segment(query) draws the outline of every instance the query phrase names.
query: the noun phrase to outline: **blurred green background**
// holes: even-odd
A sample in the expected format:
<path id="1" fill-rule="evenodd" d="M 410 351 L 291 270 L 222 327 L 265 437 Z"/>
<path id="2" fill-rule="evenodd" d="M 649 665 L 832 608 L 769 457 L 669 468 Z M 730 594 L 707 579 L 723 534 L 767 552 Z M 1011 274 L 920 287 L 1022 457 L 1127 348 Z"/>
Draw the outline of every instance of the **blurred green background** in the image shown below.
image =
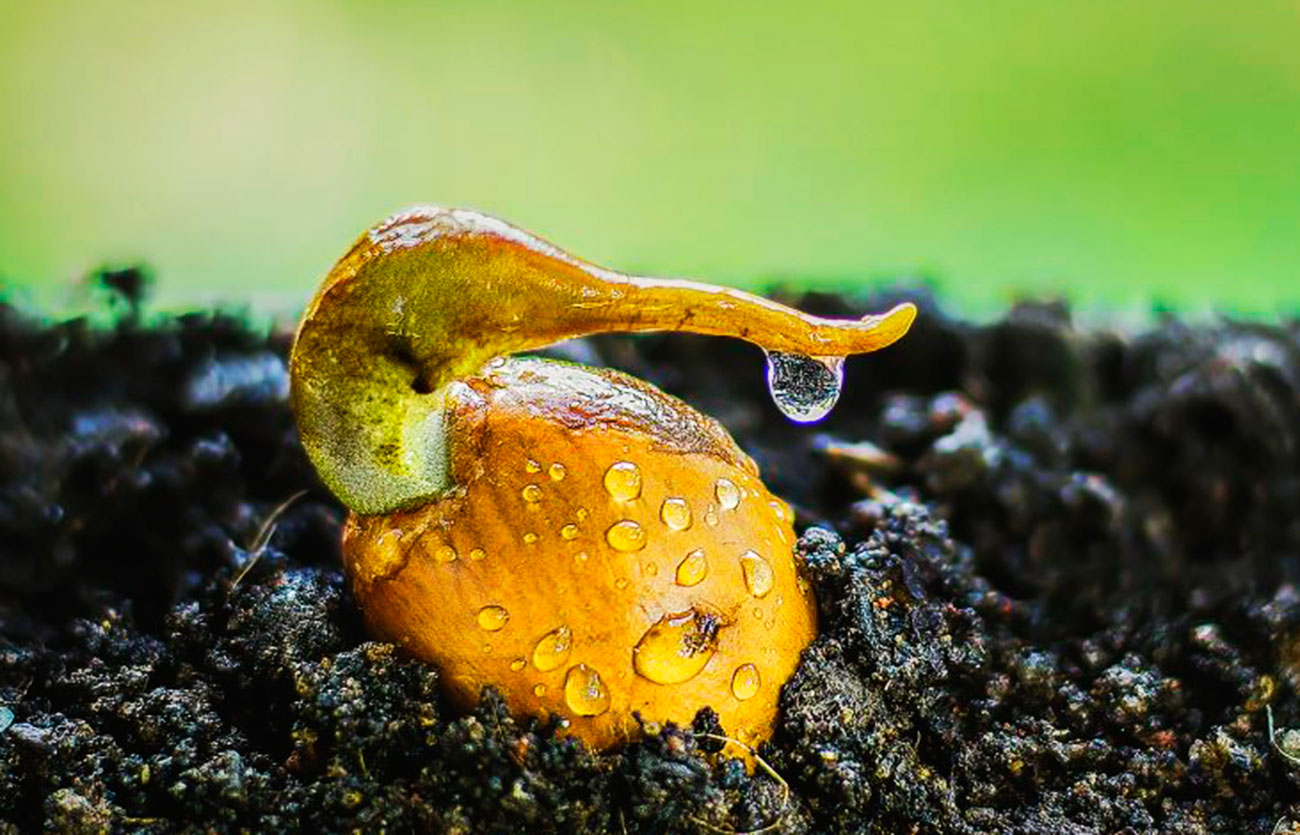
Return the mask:
<path id="1" fill-rule="evenodd" d="M 830 286 L 926 275 L 959 310 L 986 312 L 1019 295 L 1065 295 L 1091 309 L 1223 308 L 1266 314 L 1300 307 L 1300 2 L 1040 2 L 550 3 L 504 0 L 465 2 L 116 2 L 22 3 L 0 0 L 0 279 L 6 294 L 53 311 L 78 303 L 77 281 L 96 265 L 146 262 L 156 273 L 155 307 L 174 308 L 231 300 L 279 312 L 297 311 L 331 263 L 366 225 L 409 203 L 436 202 L 487 209 L 606 266 L 755 286 L 774 280 Z"/>

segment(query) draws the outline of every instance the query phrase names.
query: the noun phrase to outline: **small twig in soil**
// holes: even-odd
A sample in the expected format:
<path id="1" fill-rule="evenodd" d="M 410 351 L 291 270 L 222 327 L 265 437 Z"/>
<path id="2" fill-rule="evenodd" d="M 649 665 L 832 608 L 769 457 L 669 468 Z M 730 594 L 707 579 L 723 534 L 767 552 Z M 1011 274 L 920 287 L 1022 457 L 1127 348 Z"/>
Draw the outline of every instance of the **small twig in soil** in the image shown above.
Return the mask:
<path id="1" fill-rule="evenodd" d="M 771 823 L 753 830 L 734 830 L 715 826 L 697 818 L 690 818 L 691 822 L 711 831 L 731 835 L 758 835 L 775 830 L 784 820 L 790 797 L 790 787 L 787 781 L 769 764 L 759 755 L 756 749 L 743 742 L 724 735 L 704 733 L 694 735 L 695 737 L 734 744 L 748 750 L 759 767 L 779 783 L 783 791 L 781 804 L 776 817 Z"/>
<path id="2" fill-rule="evenodd" d="M 270 542 L 276 530 L 276 524 L 292 504 L 305 495 L 308 491 L 304 489 L 295 493 L 278 505 L 267 517 L 263 522 L 254 538 L 247 549 L 248 557 L 241 569 L 230 585 L 232 593 L 239 584 L 260 559 Z"/>

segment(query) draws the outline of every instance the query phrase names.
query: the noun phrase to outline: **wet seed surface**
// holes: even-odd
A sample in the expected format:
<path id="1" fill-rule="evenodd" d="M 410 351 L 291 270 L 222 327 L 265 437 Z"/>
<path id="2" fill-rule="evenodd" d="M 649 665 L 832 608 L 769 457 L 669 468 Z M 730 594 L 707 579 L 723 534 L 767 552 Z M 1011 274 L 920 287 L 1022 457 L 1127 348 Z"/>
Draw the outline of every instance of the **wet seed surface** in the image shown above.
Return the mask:
<path id="1" fill-rule="evenodd" d="M 760 358 L 745 344 L 680 336 L 594 340 L 591 349 L 734 427 L 775 492 L 790 503 L 802 535 L 794 548 L 820 604 L 822 633 L 784 693 L 778 734 L 762 755 L 791 787 L 711 755 L 725 729 L 705 710 L 691 728 L 657 727 L 649 740 L 600 757 L 553 735 L 553 728 L 509 717 L 489 691 L 473 715 L 451 714 L 439 697 L 437 671 L 367 637 L 337 571 L 340 509 L 318 486 L 297 445 L 287 401 L 287 332 L 265 336 L 228 317 L 202 315 L 96 331 L 79 322 L 41 326 L 0 306 L 0 831 L 194 831 L 703 832 L 768 827 L 787 832 L 1285 832 L 1300 818 L 1300 768 L 1284 756 L 1300 724 L 1300 327 L 1164 322 L 1137 336 L 1076 327 L 1061 308 L 1028 305 L 982 328 L 948 319 L 926 302 L 914 333 L 889 351 L 849 362 L 841 401 L 825 424 L 795 428 L 772 405 Z M 556 671 L 535 695 L 593 717 L 608 709 L 618 672 L 586 665 L 566 623 L 552 623 L 508 669 Z M 667 612 L 629 652 L 629 675 L 690 682 L 725 626 L 715 612 Z M 677 537 L 753 500 L 737 485 L 718 484 L 713 496 L 655 497 L 653 531 L 616 530 L 611 541 L 635 559 L 646 536 Z M 660 568 L 688 589 L 714 572 L 737 572 L 763 604 L 765 570 L 790 558 L 791 543 L 770 543 L 747 555 L 691 552 Z M 573 482 L 575 462 L 527 461 L 518 502 L 535 505 Z M 642 474 L 630 463 L 599 474 L 613 507 L 642 498 Z M 735 700 L 763 687 L 761 646 L 727 675 Z M 822 314 L 857 315 L 892 303 L 816 297 L 799 303 Z M 486 643 L 509 621 L 508 601 L 468 613 Z M 304 488 L 263 542 L 254 544 L 274 507 Z M 394 567 L 426 532 L 410 531 L 392 541 Z M 497 558 L 476 549 L 434 553 L 449 563 Z M 823 455 L 866 439 L 881 455 Z M 525 530 L 539 549 L 567 534 Z M 1267 710 L 1272 710 L 1278 745 L 1269 745 Z"/>

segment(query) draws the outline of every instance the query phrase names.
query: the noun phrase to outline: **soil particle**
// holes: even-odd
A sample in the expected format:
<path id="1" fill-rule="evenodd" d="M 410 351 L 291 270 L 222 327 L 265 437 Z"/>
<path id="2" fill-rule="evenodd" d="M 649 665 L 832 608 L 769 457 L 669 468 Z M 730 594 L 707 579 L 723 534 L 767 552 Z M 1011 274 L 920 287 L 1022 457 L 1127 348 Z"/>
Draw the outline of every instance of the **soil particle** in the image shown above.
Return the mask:
<path id="1" fill-rule="evenodd" d="M 1163 320 L 1139 335 L 1076 325 L 1062 305 L 1021 305 L 986 327 L 950 319 L 927 297 L 914 333 L 891 350 L 849 361 L 841 405 L 815 432 L 790 426 L 766 397 L 761 353 L 745 344 L 678 336 L 592 339 L 559 352 L 631 370 L 723 420 L 798 514 L 800 558 L 820 600 L 821 632 L 783 693 L 780 723 L 755 772 L 717 754 L 726 731 L 707 709 L 688 727 L 650 728 L 646 741 L 603 756 L 556 736 L 554 726 L 511 717 L 490 689 L 471 715 L 454 714 L 440 699 L 437 671 L 367 637 L 338 572 L 339 505 L 319 486 L 297 443 L 285 392 L 288 332 L 259 330 L 219 313 L 143 322 L 135 289 L 115 327 L 36 322 L 0 305 L 0 832 L 360 831 L 668 833 L 733 831 L 931 833 L 1280 832 L 1300 817 L 1300 326 Z M 801 298 L 806 310 L 858 316 L 894 299 Z M 145 286 L 130 275 L 104 285 Z"/>

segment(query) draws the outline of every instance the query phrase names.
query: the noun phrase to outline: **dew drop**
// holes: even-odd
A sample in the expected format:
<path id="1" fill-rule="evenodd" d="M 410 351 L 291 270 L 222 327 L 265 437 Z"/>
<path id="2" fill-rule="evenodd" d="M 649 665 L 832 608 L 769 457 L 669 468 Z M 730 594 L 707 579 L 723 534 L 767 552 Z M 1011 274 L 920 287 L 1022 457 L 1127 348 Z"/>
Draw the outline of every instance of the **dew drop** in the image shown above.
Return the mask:
<path id="1" fill-rule="evenodd" d="M 548 472 L 551 479 L 558 482 L 564 479 L 567 473 L 566 467 L 562 464 L 557 462 L 550 465 Z"/>
<path id="2" fill-rule="evenodd" d="M 476 616 L 478 626 L 487 631 L 498 631 L 506 625 L 510 616 L 507 610 L 502 607 L 494 605 L 489 605 L 480 609 Z"/>
<path id="3" fill-rule="evenodd" d="M 575 554 L 573 558 L 575 562 L 581 565 L 582 564 L 586 563 L 590 556 L 584 551 Z"/>
<path id="4" fill-rule="evenodd" d="M 640 468 L 632 462 L 621 461 L 615 463 L 609 467 L 604 476 L 604 487 L 611 497 L 619 501 L 632 501 L 641 495 L 642 483 Z"/>
<path id="5" fill-rule="evenodd" d="M 570 541 L 578 537 L 580 532 L 576 524 L 565 524 L 560 530 L 560 535 L 562 539 Z"/>
<path id="6" fill-rule="evenodd" d="M 692 514 L 689 503 L 685 499 L 677 497 L 669 497 L 663 502 L 660 512 L 661 521 L 670 529 L 676 531 L 682 531 L 688 529 L 692 523 Z"/>
<path id="7" fill-rule="evenodd" d="M 642 550 L 646 544 L 646 532 L 640 524 L 631 520 L 621 520 L 610 527 L 606 534 L 606 538 L 611 547 L 621 552 L 633 552 Z"/>
<path id="8" fill-rule="evenodd" d="M 572 644 L 572 632 L 567 626 L 561 626 L 543 636 L 535 646 L 532 655 L 533 664 L 539 670 L 545 672 L 556 669 L 565 663 L 571 650 Z"/>
<path id="9" fill-rule="evenodd" d="M 545 684 L 538 683 L 533 688 L 533 692 L 536 697 L 541 697 L 545 694 L 547 689 Z"/>
<path id="10" fill-rule="evenodd" d="M 696 549 L 687 554 L 676 568 L 676 584 L 688 587 L 696 585 L 705 579 L 708 573 L 708 563 L 704 551 L 700 549 Z"/>
<path id="11" fill-rule="evenodd" d="M 716 509 L 711 505 L 706 512 L 705 519 L 706 523 L 710 526 L 717 526 L 720 520 Z"/>
<path id="12" fill-rule="evenodd" d="M 450 563 L 455 561 L 458 555 L 456 549 L 450 545 L 444 545 L 437 548 L 434 553 L 435 559 L 441 563 Z"/>
<path id="13" fill-rule="evenodd" d="M 761 598 L 768 594 L 772 589 L 774 584 L 774 574 L 770 564 L 762 556 L 751 550 L 744 553 L 740 558 L 741 566 L 746 586 L 753 596 Z"/>
<path id="14" fill-rule="evenodd" d="M 468 558 L 472 561 L 480 561 L 486 558 L 486 553 L 484 549 L 480 548 L 473 548 L 468 554 Z"/>
<path id="15" fill-rule="evenodd" d="M 684 613 L 666 615 L 648 629 L 638 642 L 633 651 L 634 670 L 641 676 L 658 684 L 678 684 L 692 679 L 704 668 L 715 652 L 719 624 L 716 617 L 691 609 Z"/>
<path id="16" fill-rule="evenodd" d="M 539 538 L 535 532 L 526 532 L 523 536 L 524 543 L 530 545 L 536 544 Z"/>
<path id="17" fill-rule="evenodd" d="M 522 671 L 526 666 L 526 661 L 522 658 L 516 658 L 510 662 L 510 670 L 517 672 Z"/>
<path id="18" fill-rule="evenodd" d="M 579 522 L 585 521 L 589 514 L 589 511 L 583 507 L 579 507 L 575 512 L 575 516 Z"/>
<path id="19" fill-rule="evenodd" d="M 746 664 L 737 668 L 732 676 L 731 689 L 736 699 L 743 701 L 747 700 L 756 695 L 760 687 L 761 681 L 760 673 L 754 664 Z"/>
<path id="20" fill-rule="evenodd" d="M 403 532 L 399 530 L 388 530 L 375 540 L 375 547 L 368 552 L 369 560 L 365 565 L 369 570 L 369 579 L 373 581 L 394 576 L 407 564 L 410 548 L 402 542 Z"/>
<path id="21" fill-rule="evenodd" d="M 540 501 L 542 497 L 542 492 L 540 487 L 536 484 L 531 483 L 522 488 L 521 495 L 525 502 L 532 503 L 536 503 Z"/>
<path id="22" fill-rule="evenodd" d="M 839 396 L 843 379 L 843 357 L 815 357 L 794 353 L 772 351 L 767 353 L 767 380 L 773 400 L 786 417 L 796 422 L 805 423 L 820 420 L 831 410 Z"/>
<path id="23" fill-rule="evenodd" d="M 716 482 L 715 491 L 716 497 L 722 510 L 734 510 L 738 505 L 741 499 L 741 491 L 734 483 L 725 478 L 721 478 Z"/>
<path id="24" fill-rule="evenodd" d="M 537 473 L 541 471 L 541 466 L 536 460 L 528 459 L 525 464 L 525 471 L 531 474 Z"/>
<path id="25" fill-rule="evenodd" d="M 597 716 L 607 711 L 610 706 L 610 695 L 596 670 L 584 664 L 577 664 L 570 668 L 566 675 L 564 687 L 565 702 L 572 711 L 581 716 Z"/>

